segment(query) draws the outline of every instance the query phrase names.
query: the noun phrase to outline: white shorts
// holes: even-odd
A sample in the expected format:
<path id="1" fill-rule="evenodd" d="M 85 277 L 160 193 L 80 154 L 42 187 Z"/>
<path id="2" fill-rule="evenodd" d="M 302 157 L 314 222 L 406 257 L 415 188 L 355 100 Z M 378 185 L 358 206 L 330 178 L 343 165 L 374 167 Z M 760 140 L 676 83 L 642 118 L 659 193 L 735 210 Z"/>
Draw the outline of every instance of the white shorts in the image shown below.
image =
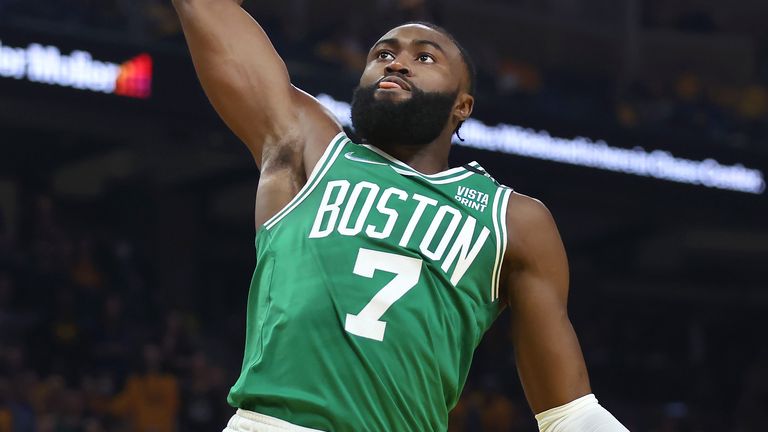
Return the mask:
<path id="1" fill-rule="evenodd" d="M 238 409 L 229 421 L 226 427 L 222 432 L 323 432 L 318 430 L 295 425 L 286 421 L 247 410 Z"/>

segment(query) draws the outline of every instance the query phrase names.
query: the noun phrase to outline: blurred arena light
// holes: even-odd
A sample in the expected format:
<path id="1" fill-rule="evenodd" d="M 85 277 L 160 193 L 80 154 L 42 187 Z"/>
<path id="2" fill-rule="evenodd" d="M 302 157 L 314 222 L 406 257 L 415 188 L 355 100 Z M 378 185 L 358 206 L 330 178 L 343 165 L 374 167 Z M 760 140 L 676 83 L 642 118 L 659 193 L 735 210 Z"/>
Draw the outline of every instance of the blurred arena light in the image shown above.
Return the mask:
<path id="1" fill-rule="evenodd" d="M 598 169 L 726 190 L 762 195 L 766 187 L 763 172 L 757 169 L 748 168 L 740 164 L 724 165 L 713 159 L 693 160 L 677 157 L 667 151 L 659 150 L 648 151 L 641 147 L 629 149 L 613 147 L 601 140 L 595 141 L 581 137 L 571 139 L 552 137 L 545 131 L 538 131 L 508 124 L 489 126 L 477 120 L 469 119 L 463 125 L 461 131 L 464 142 L 455 137 L 453 143 L 457 145 Z M 316 98 L 335 115 L 344 126 L 351 127 L 349 103 L 337 100 L 326 94 L 320 94 Z"/>
<path id="2" fill-rule="evenodd" d="M 150 97 L 152 77 L 152 57 L 145 53 L 140 54 L 120 64 L 94 59 L 90 52 L 76 49 L 69 54 L 63 54 L 57 46 L 31 43 L 25 48 L 4 45 L 0 39 L 0 77 L 54 85 L 142 99 Z"/>

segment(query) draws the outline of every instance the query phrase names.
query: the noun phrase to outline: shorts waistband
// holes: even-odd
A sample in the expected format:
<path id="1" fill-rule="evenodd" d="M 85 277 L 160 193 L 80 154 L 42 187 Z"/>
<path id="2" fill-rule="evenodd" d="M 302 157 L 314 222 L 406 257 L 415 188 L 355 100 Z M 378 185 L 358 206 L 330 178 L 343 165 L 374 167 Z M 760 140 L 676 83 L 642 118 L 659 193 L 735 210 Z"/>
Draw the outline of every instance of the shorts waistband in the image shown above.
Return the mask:
<path id="1" fill-rule="evenodd" d="M 236 415 L 253 421 L 257 423 L 268 425 L 288 432 L 324 432 L 319 430 L 299 426 L 283 420 L 248 410 L 237 408 Z"/>

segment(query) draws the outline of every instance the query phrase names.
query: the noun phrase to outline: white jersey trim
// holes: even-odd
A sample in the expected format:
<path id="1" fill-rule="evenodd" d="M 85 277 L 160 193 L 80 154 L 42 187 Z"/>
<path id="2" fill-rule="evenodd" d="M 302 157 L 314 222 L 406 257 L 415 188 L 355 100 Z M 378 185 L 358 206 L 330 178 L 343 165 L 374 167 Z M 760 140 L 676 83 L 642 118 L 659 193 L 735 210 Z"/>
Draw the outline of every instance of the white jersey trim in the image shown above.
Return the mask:
<path id="1" fill-rule="evenodd" d="M 419 177 L 423 178 L 433 184 L 444 184 L 451 183 L 462 180 L 475 174 L 472 172 L 466 171 L 462 168 L 457 168 L 465 171 L 463 174 L 453 177 L 446 179 L 435 180 L 425 177 L 425 175 L 421 174 L 416 171 L 410 171 L 401 169 L 394 166 L 390 166 L 394 171 L 402 175 Z"/>
<path id="2" fill-rule="evenodd" d="M 462 167 L 456 167 L 434 174 L 425 174 L 420 172 L 403 162 L 390 155 L 384 151 L 374 146 L 365 144 L 360 145 L 376 153 L 382 157 L 388 160 L 393 164 L 392 169 L 400 174 L 420 177 L 434 184 L 445 184 L 450 183 L 464 179 L 475 173 L 473 173 Z M 475 160 L 468 164 L 485 172 Z M 455 175 L 458 177 L 449 177 Z"/>
<path id="3" fill-rule="evenodd" d="M 498 300 L 501 269 L 507 245 L 507 232 L 506 219 L 508 204 L 512 191 L 509 187 L 501 186 L 497 190 L 494 198 L 492 214 L 492 219 L 496 241 L 496 254 L 492 277 L 490 297 L 492 302 Z"/>
<path id="4" fill-rule="evenodd" d="M 501 253 L 500 251 L 501 258 L 498 270 L 495 276 L 496 282 L 496 299 L 499 295 L 499 289 L 500 279 L 504 256 L 506 252 L 508 239 L 507 224 L 507 217 L 508 205 L 512 192 L 510 188 L 503 186 L 504 190 L 502 200 L 499 216 L 500 220 L 502 242 Z"/>
<path id="5" fill-rule="evenodd" d="M 333 138 L 321 157 L 316 164 L 305 184 L 288 204 L 271 218 L 263 225 L 265 229 L 269 230 L 305 200 L 311 193 L 333 164 L 335 160 L 339 155 L 344 147 L 350 141 L 343 132 L 341 132 Z"/>

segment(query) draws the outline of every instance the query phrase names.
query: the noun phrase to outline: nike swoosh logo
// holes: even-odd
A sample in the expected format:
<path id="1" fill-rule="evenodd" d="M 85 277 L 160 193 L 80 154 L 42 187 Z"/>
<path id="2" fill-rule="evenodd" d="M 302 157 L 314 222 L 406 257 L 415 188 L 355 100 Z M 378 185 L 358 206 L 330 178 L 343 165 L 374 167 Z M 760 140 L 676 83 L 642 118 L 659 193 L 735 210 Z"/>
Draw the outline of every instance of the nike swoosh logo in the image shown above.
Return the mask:
<path id="1" fill-rule="evenodd" d="M 354 152 L 348 152 L 346 153 L 345 153 L 344 157 L 350 160 L 360 162 L 371 164 L 380 165 L 390 165 L 386 163 L 377 162 L 364 159 L 353 156 Z"/>

